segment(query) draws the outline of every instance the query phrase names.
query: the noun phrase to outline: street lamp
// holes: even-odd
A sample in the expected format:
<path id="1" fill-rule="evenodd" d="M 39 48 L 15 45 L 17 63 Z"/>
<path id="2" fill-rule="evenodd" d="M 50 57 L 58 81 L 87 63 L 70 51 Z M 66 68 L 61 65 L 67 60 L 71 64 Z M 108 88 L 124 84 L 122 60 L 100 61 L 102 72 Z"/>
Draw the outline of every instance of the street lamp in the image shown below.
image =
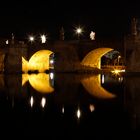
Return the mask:
<path id="1" fill-rule="evenodd" d="M 119 54 L 118 59 L 118 64 L 119 66 L 119 61 L 121 57 Z"/>
<path id="2" fill-rule="evenodd" d="M 76 33 L 78 36 L 78 40 L 81 33 L 82 35 L 82 31 L 83 32 L 81 28 L 80 27 L 76 29 Z"/>
<path id="3" fill-rule="evenodd" d="M 29 39 L 31 43 L 34 41 L 34 37 L 32 36 L 30 36 Z"/>

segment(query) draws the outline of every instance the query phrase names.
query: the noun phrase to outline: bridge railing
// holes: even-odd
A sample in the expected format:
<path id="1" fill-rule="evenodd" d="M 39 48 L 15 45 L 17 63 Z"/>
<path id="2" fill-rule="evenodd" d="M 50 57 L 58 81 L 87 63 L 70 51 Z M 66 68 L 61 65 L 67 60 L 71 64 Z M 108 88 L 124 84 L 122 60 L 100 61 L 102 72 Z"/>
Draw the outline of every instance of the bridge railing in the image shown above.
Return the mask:
<path id="1" fill-rule="evenodd" d="M 126 67 L 122 65 L 114 65 L 116 66 L 112 65 L 105 65 L 100 67 L 102 68 L 100 69 L 120 69 L 118 70 L 122 69 L 125 69 Z"/>

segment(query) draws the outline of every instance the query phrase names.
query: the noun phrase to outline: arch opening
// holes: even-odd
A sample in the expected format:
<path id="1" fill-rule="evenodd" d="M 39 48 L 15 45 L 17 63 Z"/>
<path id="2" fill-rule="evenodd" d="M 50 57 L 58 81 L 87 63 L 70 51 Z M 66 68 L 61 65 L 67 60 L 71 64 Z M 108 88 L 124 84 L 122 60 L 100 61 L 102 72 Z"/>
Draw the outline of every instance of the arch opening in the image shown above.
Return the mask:
<path id="1" fill-rule="evenodd" d="M 45 71 L 50 69 L 54 69 L 54 53 L 52 51 L 48 50 L 40 50 L 33 54 L 29 60 L 28 62 L 23 56 L 22 59 L 22 71 L 26 73 L 26 72 L 31 71 L 45 72 Z"/>
<path id="2" fill-rule="evenodd" d="M 101 67 L 101 57 L 107 53 L 113 50 L 112 48 L 98 48 L 94 50 L 93 50 L 87 54 L 84 58 L 81 63 L 83 66 L 87 66 L 100 69 Z"/>
<path id="3" fill-rule="evenodd" d="M 101 57 L 101 66 L 102 68 L 109 67 L 114 67 L 117 66 L 115 67 L 124 66 L 124 58 L 120 52 L 116 50 L 113 50 L 107 53 Z"/>
<path id="4" fill-rule="evenodd" d="M 114 69 L 116 67 L 120 68 L 118 69 L 123 69 L 125 68 L 124 63 L 124 58 L 120 52 L 111 48 L 98 48 L 94 50 L 93 50 L 87 54 L 84 58 L 81 63 L 83 66 L 94 67 L 92 68 L 102 69 L 107 68 L 111 69 L 109 68 Z"/>

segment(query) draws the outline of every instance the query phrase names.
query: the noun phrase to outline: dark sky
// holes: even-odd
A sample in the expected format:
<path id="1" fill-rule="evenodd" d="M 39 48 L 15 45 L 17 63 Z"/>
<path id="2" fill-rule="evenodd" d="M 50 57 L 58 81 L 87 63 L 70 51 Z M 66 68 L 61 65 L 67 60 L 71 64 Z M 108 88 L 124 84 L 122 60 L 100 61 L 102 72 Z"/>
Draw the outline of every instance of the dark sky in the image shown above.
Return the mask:
<path id="1" fill-rule="evenodd" d="M 19 1 L 5 2 L 0 5 L 0 36 L 9 36 L 12 32 L 18 37 L 24 37 L 30 34 L 36 34 L 47 33 L 51 37 L 58 37 L 60 27 L 63 26 L 68 37 L 73 37 L 74 27 L 80 25 L 84 27 L 85 35 L 90 33 L 91 29 L 95 31 L 101 35 L 118 35 L 124 32 L 128 31 L 129 26 L 130 22 L 130 17 L 134 16 L 139 17 L 140 13 L 139 3 L 134 1 L 130 2 L 126 1 L 115 1 L 111 1 L 113 2 L 100 0 L 96 1 L 92 0 L 64 0 L 66 1 L 57 0 L 35 1 L 37 0 L 32 1 L 28 0 L 29 1 Z"/>

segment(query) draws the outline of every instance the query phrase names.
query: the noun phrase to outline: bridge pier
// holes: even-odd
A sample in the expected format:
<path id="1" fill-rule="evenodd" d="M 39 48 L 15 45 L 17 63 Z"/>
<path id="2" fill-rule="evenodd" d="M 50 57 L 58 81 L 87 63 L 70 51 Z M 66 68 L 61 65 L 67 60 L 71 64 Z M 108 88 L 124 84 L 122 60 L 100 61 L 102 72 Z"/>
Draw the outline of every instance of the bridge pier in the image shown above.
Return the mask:
<path id="1" fill-rule="evenodd" d="M 125 54 L 126 72 L 140 72 L 140 36 L 128 36 L 125 40 Z"/>

